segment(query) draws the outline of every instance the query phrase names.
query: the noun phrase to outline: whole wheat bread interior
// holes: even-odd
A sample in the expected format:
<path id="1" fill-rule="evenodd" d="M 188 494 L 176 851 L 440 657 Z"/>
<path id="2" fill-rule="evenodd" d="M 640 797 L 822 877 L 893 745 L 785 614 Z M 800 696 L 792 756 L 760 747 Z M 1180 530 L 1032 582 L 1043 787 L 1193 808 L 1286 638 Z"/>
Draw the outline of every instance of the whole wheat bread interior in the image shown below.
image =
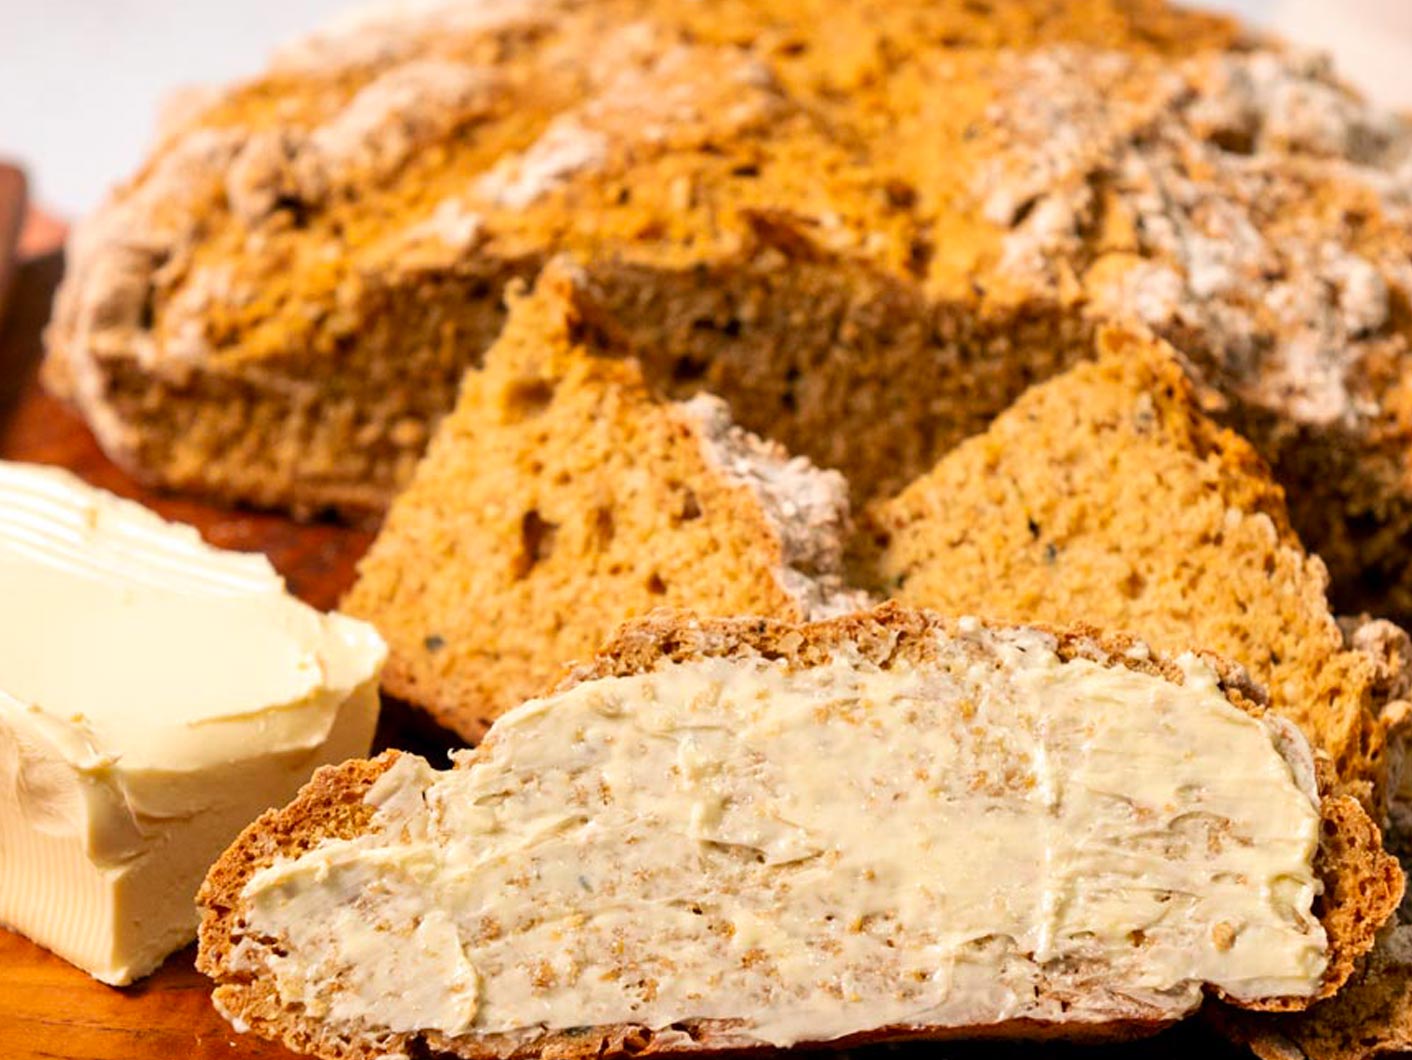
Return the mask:
<path id="1" fill-rule="evenodd" d="M 864 597 L 843 587 L 843 546 L 850 527 L 847 487 L 838 472 L 824 471 L 734 426 L 724 403 L 703 393 L 686 402 L 674 402 L 644 376 L 643 362 L 659 352 L 634 347 L 579 269 L 561 260 L 546 268 L 532 292 L 512 294 L 509 322 L 480 369 L 467 374 L 457 406 L 445 420 L 410 486 L 395 502 L 342 607 L 376 624 L 391 646 L 384 687 L 472 741 L 500 711 L 550 686 L 566 664 L 590 656 L 621 622 L 661 606 L 688 608 L 706 614 L 752 614 L 801 619 L 817 612 L 855 607 Z"/>
<path id="2" fill-rule="evenodd" d="M 1265 711 L 1243 673 L 1211 655 L 1158 656 L 1134 639 L 957 621 L 891 606 L 814 624 L 660 614 L 635 622 L 552 694 L 509 713 L 447 773 L 398 753 L 322 771 L 293 804 L 254 823 L 213 869 L 202 891 L 201 968 L 216 980 L 215 1003 L 237 1024 L 323 1057 L 435 1052 L 466 1057 L 740 1050 L 804 1043 L 989 1036 L 1106 1039 L 1151 1032 L 1196 1010 L 1208 990 L 1249 1009 L 1298 1010 L 1338 989 L 1401 897 L 1401 876 L 1356 800 L 1321 789 L 1314 758 L 1295 728 Z"/>

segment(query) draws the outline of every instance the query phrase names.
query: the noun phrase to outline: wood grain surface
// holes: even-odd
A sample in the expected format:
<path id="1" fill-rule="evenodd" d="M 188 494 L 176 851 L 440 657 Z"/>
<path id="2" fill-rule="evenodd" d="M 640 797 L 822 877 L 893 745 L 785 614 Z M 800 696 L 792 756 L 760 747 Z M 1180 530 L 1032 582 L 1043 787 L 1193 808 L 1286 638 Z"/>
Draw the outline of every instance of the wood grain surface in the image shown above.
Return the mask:
<path id="1" fill-rule="evenodd" d="M 371 540 L 371 531 L 328 524 L 299 525 L 277 515 L 230 510 L 145 489 L 109 462 L 79 419 L 41 391 L 35 378 L 42 329 L 61 268 L 59 254 L 51 253 L 22 263 L 14 278 L 8 313 L 0 321 L 0 457 L 66 466 L 90 482 L 145 503 L 167 517 L 194 525 L 216 546 L 265 552 L 299 596 L 318 607 L 331 607 L 352 579 L 354 564 Z M 145 1060 L 233 1058 L 287 1060 L 294 1054 L 252 1036 L 235 1034 L 209 1003 L 209 982 L 193 969 L 193 947 L 174 956 L 153 976 L 125 990 L 107 987 L 17 935 L 0 930 L 0 1060 Z M 1023 1045 L 921 1045 L 858 1051 L 869 1058 L 984 1060 L 1172 1060 L 1200 1055 L 1203 1060 L 1220 1060 L 1244 1055 L 1196 1024 L 1188 1024 L 1149 1042 L 1091 1049 Z M 454 740 L 397 703 L 385 703 L 377 744 L 401 747 L 440 761 Z"/>

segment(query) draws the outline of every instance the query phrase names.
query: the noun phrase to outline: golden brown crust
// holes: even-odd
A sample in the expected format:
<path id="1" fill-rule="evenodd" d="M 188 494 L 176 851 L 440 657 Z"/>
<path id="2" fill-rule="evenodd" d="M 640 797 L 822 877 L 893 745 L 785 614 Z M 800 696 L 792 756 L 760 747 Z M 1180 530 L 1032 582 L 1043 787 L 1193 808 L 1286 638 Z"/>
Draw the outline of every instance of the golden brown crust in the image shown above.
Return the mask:
<path id="1" fill-rule="evenodd" d="M 199 967 L 217 981 L 215 997 L 224 1012 L 262 1034 L 325 1057 L 361 1057 L 370 1044 L 280 1007 L 267 980 L 245 974 L 231 962 L 232 937 L 239 925 L 240 892 L 255 871 L 282 855 L 298 854 L 326 836 L 346 837 L 357 833 L 370 812 L 360 800 L 371 784 L 397 757 L 391 752 L 375 760 L 321 770 L 290 807 L 270 813 L 246 831 L 212 870 L 198 900 L 204 909 Z M 764 654 L 806 666 L 826 660 L 834 646 L 846 642 L 881 666 L 899 657 L 922 662 L 932 650 L 932 633 L 956 631 L 956 621 L 887 604 L 876 610 L 805 625 L 762 619 L 704 619 L 682 613 L 658 612 L 628 624 L 593 662 L 575 669 L 565 685 L 605 676 L 642 672 L 666 661 L 703 657 Z M 1316 911 L 1329 937 L 1330 959 L 1321 996 L 1336 991 L 1372 943 L 1374 932 L 1400 901 L 1402 880 L 1394 862 L 1382 851 L 1378 832 L 1354 800 L 1336 796 L 1322 799 L 1324 840 L 1316 863 L 1327 890 Z M 744 1047 L 725 1024 L 687 1024 L 661 1035 L 626 1026 L 549 1034 L 528 1043 L 426 1035 L 428 1047 L 472 1060 L 537 1055 L 572 1057 L 645 1053 L 735 1051 Z M 1021 1021 L 987 1028 L 945 1030 L 937 1034 L 915 1028 L 882 1028 L 842 1044 L 913 1038 L 978 1037 L 1059 1037 L 1078 1040 L 1115 1040 L 1153 1032 L 1163 1025 L 1147 1021 L 1051 1028 Z M 1135 638 L 1080 628 L 1053 631 L 1061 659 L 1086 658 L 1182 682 L 1183 674 L 1169 659 L 1134 651 Z M 1244 710 L 1259 715 L 1262 696 L 1240 669 L 1213 656 L 1201 656 L 1217 670 L 1229 700 Z M 1311 999 L 1268 999 L 1248 1008 L 1291 1009 L 1307 1006 Z M 377 1048 L 411 1049 L 413 1036 L 399 1035 L 378 1039 Z"/>

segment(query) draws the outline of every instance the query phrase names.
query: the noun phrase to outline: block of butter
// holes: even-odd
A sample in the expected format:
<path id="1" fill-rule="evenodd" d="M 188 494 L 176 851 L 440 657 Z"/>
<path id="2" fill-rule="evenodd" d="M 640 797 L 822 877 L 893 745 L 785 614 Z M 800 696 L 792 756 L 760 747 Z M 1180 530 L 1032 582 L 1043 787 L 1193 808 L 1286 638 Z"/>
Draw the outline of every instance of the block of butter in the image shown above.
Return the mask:
<path id="1" fill-rule="evenodd" d="M 204 543 L 194 529 L 166 522 L 139 505 L 89 487 L 66 472 L 0 461 L 0 920 L 105 982 L 120 986 L 146 974 L 196 935 L 195 893 L 207 868 L 243 827 L 266 809 L 287 802 L 317 766 L 367 753 L 378 713 L 377 684 L 386 649 L 373 627 L 339 614 L 323 614 L 293 598 L 264 556 L 223 552 Z"/>

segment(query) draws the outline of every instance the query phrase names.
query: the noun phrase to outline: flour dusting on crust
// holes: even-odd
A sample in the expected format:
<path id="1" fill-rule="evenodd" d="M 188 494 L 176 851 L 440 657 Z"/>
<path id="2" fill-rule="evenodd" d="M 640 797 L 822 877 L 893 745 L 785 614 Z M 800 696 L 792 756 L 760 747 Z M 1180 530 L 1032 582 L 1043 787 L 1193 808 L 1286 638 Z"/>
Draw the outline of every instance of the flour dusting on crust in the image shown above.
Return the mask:
<path id="1" fill-rule="evenodd" d="M 782 566 L 774 573 L 783 590 L 798 600 L 806 617 L 815 619 L 851 612 L 871 605 L 867 592 L 844 588 L 843 552 L 850 525 L 847 481 L 836 471 L 817 468 L 803 456 L 790 456 L 782 446 L 744 430 L 732 421 L 727 403 L 713 395 L 702 393 L 676 406 L 692 421 L 709 462 L 756 494 L 765 517 L 776 530 L 781 544 Z"/>

